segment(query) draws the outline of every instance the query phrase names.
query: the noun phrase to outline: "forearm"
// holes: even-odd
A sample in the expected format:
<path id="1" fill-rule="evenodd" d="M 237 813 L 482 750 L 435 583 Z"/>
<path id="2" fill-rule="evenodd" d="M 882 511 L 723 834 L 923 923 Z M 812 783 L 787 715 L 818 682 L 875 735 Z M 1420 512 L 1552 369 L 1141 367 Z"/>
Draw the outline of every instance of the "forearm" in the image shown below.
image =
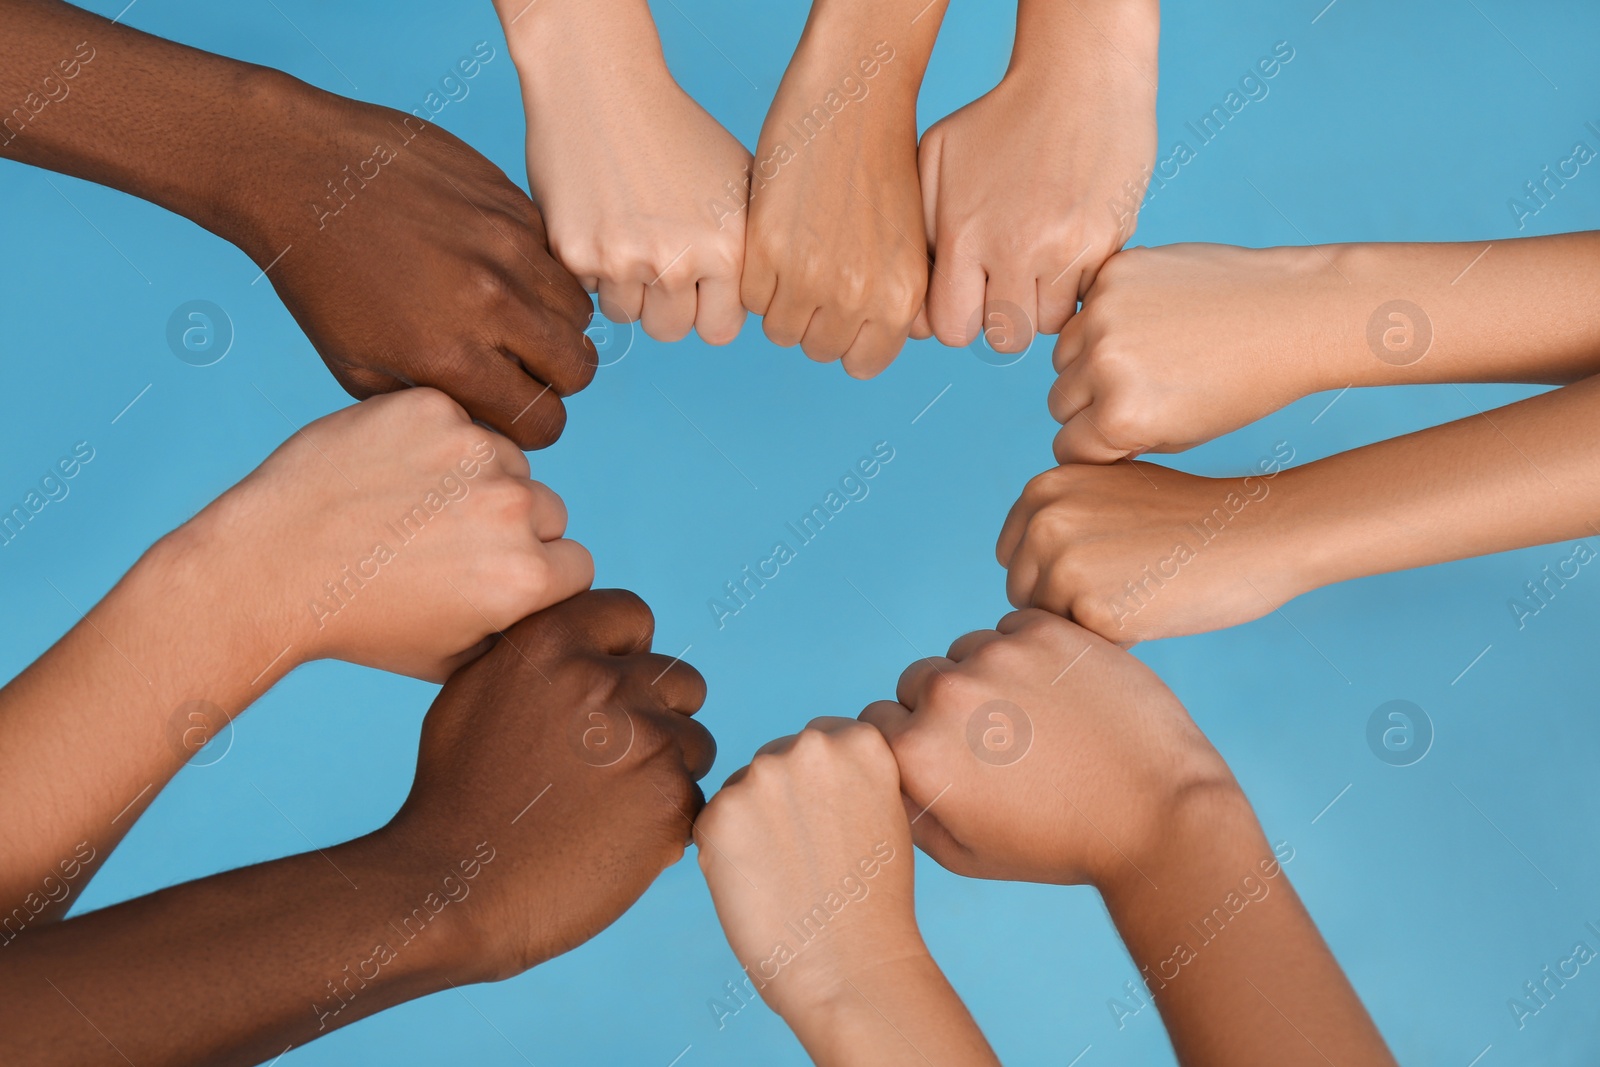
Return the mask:
<path id="1" fill-rule="evenodd" d="M 0 20 L 6 27 L 0 46 L 0 156 L 104 184 L 166 207 L 236 242 L 252 225 L 247 210 L 255 172 L 241 160 L 261 159 L 281 120 L 264 99 L 265 85 L 288 77 L 151 36 L 55 0 L 0 0 Z"/>
<path id="2" fill-rule="evenodd" d="M 87 866 L 107 854 L 187 758 L 298 660 L 278 642 L 226 572 L 212 565 L 191 531 L 181 531 L 158 544 L 73 629 L 0 692 L 0 896 L 0 915 L 22 906 L 27 925 L 59 917 L 90 875 L 75 868 L 65 895 L 59 890 L 63 862 L 77 859 Z M 0 932 L 0 945 L 22 930 L 15 922 Z"/>
<path id="3" fill-rule="evenodd" d="M 887 962 L 844 983 L 830 1003 L 798 1012 L 786 1019 L 811 1058 L 819 1067 L 846 1067 L 866 1063 L 915 1067 L 999 1064 L 968 1010 L 924 948 L 916 953 Z"/>
<path id="4" fill-rule="evenodd" d="M 881 101 L 872 110 L 891 110 L 914 117 L 915 101 L 949 0 L 815 0 L 785 80 L 810 88 L 839 82 L 846 77 L 871 78 L 871 93 Z M 795 120 L 798 115 L 778 114 L 775 108 L 766 122 Z M 861 67 L 870 62 L 874 73 L 870 75 Z M 823 105 L 822 99 L 806 103 Z"/>
<path id="5" fill-rule="evenodd" d="M 504 30 L 511 56 L 521 71 L 534 64 L 555 63 L 604 75 L 607 68 L 628 65 L 640 60 L 663 62 L 659 38 L 647 0 L 539 0 L 531 5 L 526 0 L 495 0 L 495 8 Z"/>
<path id="6" fill-rule="evenodd" d="M 1305 590 L 1353 578 L 1596 534 L 1600 515 L 1600 439 L 1592 432 L 1600 414 L 1600 377 L 1591 379 L 1478 415 L 1346 452 L 1283 473 L 1273 490 L 1286 489 L 1284 504 L 1273 520 L 1286 522 L 1279 541 L 1285 565 L 1300 575 Z"/>
<path id="7" fill-rule="evenodd" d="M 526 0 L 495 0 L 520 84 L 529 139 L 529 176 L 535 197 L 547 206 L 550 190 L 542 186 L 555 174 L 586 170 L 601 160 L 607 168 L 616 164 L 615 146 L 639 140 L 630 123 L 635 122 L 642 106 L 655 101 L 640 99 L 678 90 L 666 65 L 657 31 L 646 0 L 607 0 L 598 4 L 579 0 L 542 0 L 530 6 Z M 651 158 L 642 162 L 653 169 L 671 169 L 668 161 Z M 588 185 L 586 174 L 575 179 Z"/>
<path id="8" fill-rule="evenodd" d="M 1312 361 L 1304 392 L 1360 386 L 1438 382 L 1518 382 L 1564 384 L 1600 372 L 1600 304 L 1593 296 L 1600 288 L 1600 231 L 1488 242 L 1332 245 L 1319 258 L 1322 290 L 1335 301 L 1337 322 L 1330 318 L 1322 352 Z"/>
<path id="9" fill-rule="evenodd" d="M 0 1059 L 9 1064 L 245 1064 L 262 1062 L 341 1026 L 404 1001 L 478 978 L 460 962 L 475 958 L 463 916 L 471 906 L 472 877 L 493 877 L 493 867 L 468 856 L 469 867 L 422 869 L 380 834 L 347 844 L 213 876 L 25 934 L 0 950 Z"/>
<path id="10" fill-rule="evenodd" d="M 1374 1065 L 1394 1063 L 1380 1035 L 1295 893 L 1242 794 L 1231 787 L 1212 787 L 1194 796 L 1170 823 L 1165 848 L 1102 889 L 1105 903 L 1168 1029 L 1178 1060 L 1187 1067 L 1355 1063 Z"/>
<path id="11" fill-rule="evenodd" d="M 1091 89 L 1111 89 L 1113 84 L 1124 84 L 1133 91 L 1154 96 L 1157 79 L 1159 32 L 1159 0 L 1019 0 L 1016 38 L 1007 77 L 1022 75 L 1047 82 L 1085 84 Z"/>

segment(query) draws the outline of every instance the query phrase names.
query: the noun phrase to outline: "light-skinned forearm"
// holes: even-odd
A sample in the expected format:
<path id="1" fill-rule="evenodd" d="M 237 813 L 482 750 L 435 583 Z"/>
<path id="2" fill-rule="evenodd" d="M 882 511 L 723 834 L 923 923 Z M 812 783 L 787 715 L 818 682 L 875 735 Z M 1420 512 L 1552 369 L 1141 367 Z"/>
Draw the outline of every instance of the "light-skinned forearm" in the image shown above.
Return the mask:
<path id="1" fill-rule="evenodd" d="M 1343 387 L 1436 382 L 1517 382 L 1563 384 L 1600 372 L 1600 305 L 1592 297 L 1600 288 L 1600 231 L 1538 237 L 1455 243 L 1352 244 L 1324 248 L 1325 285 L 1349 311 L 1350 328 L 1314 362 L 1306 393 Z M 1431 344 L 1416 362 L 1401 367 L 1376 357 L 1370 336 L 1389 328 L 1431 332 Z M 1390 301 L 1406 301 L 1422 314 L 1399 308 L 1402 318 L 1388 319 L 1377 312 Z"/>
<path id="2" fill-rule="evenodd" d="M 1187 797 L 1170 823 L 1162 851 L 1141 857 L 1101 889 L 1106 906 L 1162 1017 L 1180 1063 L 1187 1067 L 1323 1067 L 1330 1062 L 1375 1066 L 1394 1062 L 1375 1026 L 1294 891 L 1242 794 L 1232 785 L 1207 787 Z"/>
<path id="3" fill-rule="evenodd" d="M 925 948 L 919 948 L 846 981 L 829 1003 L 808 1008 L 785 1019 L 818 1067 L 850 1067 L 858 1064 L 954 1067 L 999 1064 L 967 1009 Z"/>
<path id="4" fill-rule="evenodd" d="M 633 63 L 641 60 L 663 63 L 659 38 L 647 0 L 603 0 L 600 4 L 578 0 L 543 0 L 531 5 L 524 0 L 494 0 L 512 57 L 525 77 L 530 71 L 523 68 L 549 63 L 594 71 L 604 81 L 604 68 L 619 62 Z"/>
<path id="5" fill-rule="evenodd" d="M 195 749 L 298 662 L 238 585 L 218 563 L 201 527 L 188 526 L 158 543 L 74 628 L 0 692 L 0 864 L 0 944 L 13 938 L 26 926 L 60 916 L 90 877 L 75 861 L 93 868 L 112 848 Z"/>
<path id="6" fill-rule="evenodd" d="M 1305 590 L 1347 579 L 1564 540 L 1600 534 L 1600 444 L 1592 430 L 1600 416 L 1600 378 L 1591 378 L 1511 405 L 1333 456 L 1284 472 L 1277 487 L 1287 491 L 1274 521 L 1283 524 L 1275 537 L 1284 566 L 1300 576 Z"/>
<path id="7" fill-rule="evenodd" d="M 473 885 L 460 870 L 425 869 L 381 833 L 344 845 L 244 868 L 165 890 L 27 933 L 0 950 L 0 1060 L 12 1065 L 257 1064 L 393 1004 L 484 977 L 465 964 L 476 957 L 468 915 Z M 480 878 L 493 877 L 493 866 L 468 867 Z"/>

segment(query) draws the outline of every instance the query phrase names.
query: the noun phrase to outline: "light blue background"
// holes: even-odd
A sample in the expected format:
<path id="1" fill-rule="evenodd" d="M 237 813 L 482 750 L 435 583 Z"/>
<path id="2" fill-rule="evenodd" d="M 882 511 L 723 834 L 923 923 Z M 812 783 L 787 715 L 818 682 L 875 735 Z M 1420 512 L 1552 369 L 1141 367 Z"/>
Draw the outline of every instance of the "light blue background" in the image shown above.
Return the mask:
<path id="1" fill-rule="evenodd" d="M 1245 784 L 1272 838 L 1295 846 L 1290 875 L 1403 1063 L 1592 1064 L 1600 1050 L 1600 976 L 1587 969 L 1519 1033 L 1505 1002 L 1600 920 L 1596 614 L 1600 579 L 1587 571 L 1519 633 L 1506 601 L 1567 549 L 1552 546 L 1356 582 L 1307 595 L 1277 615 L 1225 633 L 1153 643 L 1137 650 L 1181 696 Z M 703 719 L 722 744 L 716 783 L 768 738 L 888 694 L 901 667 L 1007 610 L 992 541 L 1022 483 L 1050 463 L 1047 347 L 1004 370 L 930 342 L 911 345 L 889 372 L 866 384 L 767 344 L 754 321 L 730 348 L 638 342 L 573 403 L 568 433 L 533 466 L 570 504 L 573 534 L 594 550 L 600 583 L 637 589 L 656 609 L 659 648 L 688 655 L 712 683 Z M 8 164 L 0 168 L 0 310 L 6 354 L 0 498 L 19 498 L 72 442 L 89 439 L 99 456 L 0 558 L 0 672 L 17 672 L 78 618 L 49 582 L 82 607 L 99 597 L 149 544 L 247 472 L 292 430 L 252 384 L 301 424 L 348 402 L 245 256 L 181 219 L 110 190 Z M 1340 0 L 1313 22 L 1325 2 L 1176 3 L 1164 11 L 1160 117 L 1162 153 L 1281 39 L 1297 56 L 1146 211 L 1136 241 L 1201 240 L 1257 245 L 1364 239 L 1463 240 L 1517 235 L 1506 201 L 1600 120 L 1600 12 L 1591 3 Z M 282 1064 L 611 1063 L 688 1066 L 805 1062 L 779 1020 L 757 1005 L 716 1028 L 707 1004 L 737 972 L 692 859 L 667 872 L 631 913 L 588 946 L 512 982 L 438 995 L 360 1023 L 283 1057 Z M 429 685 L 328 663 L 298 671 L 241 720 L 226 759 L 182 772 L 130 834 L 83 899 L 93 907 L 307 846 L 263 792 L 319 846 L 382 824 L 406 793 Z M 1153 1010 L 1116 1027 L 1107 1003 L 1135 973 L 1091 891 L 965 882 L 921 861 L 918 909 L 930 944 L 1006 1062 L 1025 1064 L 1166 1064 L 1172 1056 Z M 522 119 L 513 71 L 488 3 L 141 0 L 126 21 L 196 46 L 283 68 L 324 87 L 409 110 L 477 40 L 493 41 L 499 55 L 440 120 L 522 181 Z M 656 11 L 679 80 L 749 145 L 805 17 L 802 3 L 665 0 Z M 1172 463 L 1195 472 L 1239 473 L 1286 440 L 1301 462 L 1530 394 L 1525 387 L 1353 391 L 1313 424 L 1329 397 L 1314 397 Z M 705 603 L 879 439 L 893 443 L 898 458 L 748 609 L 718 632 Z M 1013 6 L 955 0 L 922 96 L 924 125 L 993 86 L 1009 55 Z M 231 354 L 208 369 L 179 363 L 163 340 L 168 313 L 195 297 L 226 307 L 238 333 Z M 1368 714 L 1396 697 L 1420 703 L 1438 730 L 1432 752 L 1412 768 L 1385 766 L 1365 744 Z M 1600 173 L 1588 166 L 1525 232 L 1600 228 Z M 725 461 L 660 394 L 670 397 L 728 455 Z M 153 388 L 114 426 L 110 420 L 148 383 Z M 94 0 L 88 7 L 114 15 L 125 0 Z"/>

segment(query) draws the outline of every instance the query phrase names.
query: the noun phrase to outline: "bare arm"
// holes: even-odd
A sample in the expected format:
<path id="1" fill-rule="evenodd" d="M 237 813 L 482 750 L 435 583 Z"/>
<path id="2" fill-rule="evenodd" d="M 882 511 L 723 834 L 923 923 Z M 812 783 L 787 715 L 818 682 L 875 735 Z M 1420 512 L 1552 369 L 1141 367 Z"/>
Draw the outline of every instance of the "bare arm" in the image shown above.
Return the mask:
<path id="1" fill-rule="evenodd" d="M 405 804 L 388 826 L 354 842 L 207 878 L 24 933 L 0 949 L 0 1060 L 10 1065 L 204 1065 L 257 1063 L 391 1005 L 458 984 L 507 978 L 575 947 L 607 927 L 681 854 L 701 798 L 694 781 L 711 766 L 711 737 L 690 718 L 704 697 L 704 682 L 690 666 L 649 652 L 653 624 L 648 609 L 631 593 L 583 593 L 510 627 L 492 650 L 451 676 L 424 721 L 415 783 Z M 631 729 L 627 751 L 588 751 L 596 718 Z"/>
<path id="2" fill-rule="evenodd" d="M 64 912 L 89 875 L 185 761 L 275 681 L 303 662 L 334 657 L 441 682 L 493 632 L 588 585 L 593 571 L 586 549 L 563 537 L 566 510 L 553 491 L 528 479 L 528 462 L 510 441 L 472 423 L 460 406 L 434 390 L 415 389 L 354 405 L 306 426 L 242 482 L 155 546 L 79 624 L 0 692 L 0 936 L 0 944 Z"/>
<path id="3" fill-rule="evenodd" d="M 928 283 L 928 247 L 917 166 L 916 100 L 947 0 L 817 0 L 764 124 L 754 158 L 742 299 L 747 309 L 762 316 L 767 338 L 784 347 L 798 344 L 809 358 L 823 362 L 841 360 L 846 372 L 857 378 L 873 378 L 897 356 L 908 336 L 929 336 L 923 309 Z"/>
<path id="4" fill-rule="evenodd" d="M 906 809 L 921 814 L 913 828 L 916 844 L 953 872 L 975 877 L 1096 886 L 1156 1001 L 1184 1067 L 1323 1065 L 1327 1063 L 1393 1064 L 1383 1040 L 1287 880 L 1235 779 L 1172 693 L 1142 663 L 1088 631 L 1042 611 L 1020 611 L 954 642 L 947 656 L 914 663 L 901 677 L 896 700 L 872 704 L 861 716 L 884 732 L 897 757 Z"/>
<path id="5" fill-rule="evenodd" d="M 592 307 L 579 284 L 549 257 L 542 220 L 529 199 L 485 158 L 435 124 L 427 103 L 410 113 L 344 99 L 270 69 L 203 52 L 119 25 L 57 0 L 0 0 L 0 100 L 17 105 L 0 117 L 0 156 L 105 184 L 180 213 L 236 245 L 261 268 L 342 386 L 359 398 L 416 384 L 439 387 L 524 448 L 544 447 L 559 437 L 566 414 L 561 398 L 586 386 L 597 368 L 593 347 L 583 335 Z M 446 75 L 462 94 L 497 52 L 483 41 Z"/>
<path id="6" fill-rule="evenodd" d="M 1592 431 L 1600 412 L 1600 378 L 1590 378 L 1510 405 L 1291 468 L 1294 450 L 1286 441 L 1245 478 L 1204 478 L 1145 463 L 1070 464 L 1033 478 L 1006 520 L 997 547 L 1012 603 L 1060 613 L 1118 643 L 1209 631 L 1253 620 L 1306 591 L 1344 580 L 1600 533 L 1600 442 Z M 1569 579 L 1593 550 L 1574 550 Z"/>
<path id="7" fill-rule="evenodd" d="M 1348 387 L 1443 382 L 1517 382 L 1563 384 L 1600 372 L 1600 233 L 1588 232 L 1488 242 L 1343 245 L 1254 249 L 1202 244 L 1130 249 L 1108 260 L 1085 299 L 1083 313 L 1064 330 L 1054 355 L 1059 377 L 1049 395 L 1051 413 L 1064 424 L 1055 442 L 1057 461 L 1103 463 L 1148 451 L 1177 452 L 1232 431 L 1311 393 Z"/>

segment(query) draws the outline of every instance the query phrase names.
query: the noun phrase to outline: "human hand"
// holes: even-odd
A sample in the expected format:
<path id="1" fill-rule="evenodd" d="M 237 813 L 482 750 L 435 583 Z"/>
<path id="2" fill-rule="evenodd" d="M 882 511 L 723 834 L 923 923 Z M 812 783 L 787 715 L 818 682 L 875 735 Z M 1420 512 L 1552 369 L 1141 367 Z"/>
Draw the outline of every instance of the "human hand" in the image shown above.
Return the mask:
<path id="1" fill-rule="evenodd" d="M 1008 514 L 997 542 L 996 557 L 1008 571 L 1007 594 L 1013 606 L 1041 608 L 1063 616 L 1122 646 L 1150 639 L 1219 630 L 1256 619 L 1318 584 L 1302 577 L 1301 560 L 1310 539 L 1300 527 L 1292 483 L 1278 480 L 1294 451 L 1281 443 L 1276 453 L 1258 464 L 1259 473 L 1239 478 L 1203 478 L 1154 464 L 1125 462 L 1107 466 L 1065 465 L 1032 478 Z"/>
<path id="2" fill-rule="evenodd" d="M 785 1018 L 794 1018 L 844 994 L 846 984 L 881 966 L 928 955 L 915 922 L 910 827 L 901 806 L 898 774 L 893 756 L 877 731 L 847 718 L 818 718 L 799 733 L 764 744 L 749 765 L 735 772 L 710 802 L 695 825 L 699 859 L 729 943 L 768 1005 Z"/>
<path id="3" fill-rule="evenodd" d="M 511 627 L 488 653 L 450 677 L 423 723 L 415 785 L 400 811 L 384 831 L 421 870 L 449 870 L 474 857 L 483 864 L 465 911 L 477 981 L 508 977 L 587 942 L 619 917 L 665 868 L 681 858 L 704 797 L 695 783 L 710 769 L 716 750 L 710 734 L 691 718 L 705 699 L 705 680 L 688 664 L 650 652 L 654 621 L 644 601 L 624 590 L 596 590 L 566 600 Z"/>
<path id="4" fill-rule="evenodd" d="M 1009 613 L 994 630 L 975 631 L 955 640 L 946 656 L 916 662 L 900 676 L 896 701 L 878 701 L 860 716 L 884 733 L 897 759 L 907 811 L 920 813 L 912 831 L 917 845 L 954 873 L 975 877 L 1104 887 L 1132 876 L 1161 849 L 1167 820 L 1184 801 L 1206 787 L 1237 790 L 1225 765 L 1166 686 L 1137 659 L 1076 625 L 1039 610 Z"/>
<path id="5" fill-rule="evenodd" d="M 931 126 L 923 135 L 918 158 L 927 232 L 935 251 L 927 299 L 928 320 L 939 341 L 951 346 L 969 345 L 981 331 L 997 352 L 1025 352 L 1036 333 L 1059 334 L 1104 261 L 1133 234 L 1146 176 L 1155 156 L 1155 50 L 1159 17 L 1152 5 L 1118 0 L 1114 10 L 1097 14 L 1093 24 L 1077 4 L 1050 10 L 1022 8 L 1012 66 L 997 88 Z M 1123 43 L 1108 49 L 1107 32 Z"/>
<path id="6" fill-rule="evenodd" d="M 856 62 L 840 64 L 838 50 L 811 49 L 803 42 L 782 82 L 759 138 L 753 171 L 742 297 L 746 309 L 764 316 L 763 328 L 769 340 L 786 347 L 798 344 L 809 358 L 823 363 L 841 359 L 847 374 L 868 379 L 884 370 L 899 353 L 908 335 L 928 337 L 923 304 L 929 275 L 916 162 L 915 92 L 893 84 L 883 68 L 894 62 L 895 49 L 885 41 Z"/>
<path id="7" fill-rule="evenodd" d="M 678 341 L 694 327 L 707 343 L 728 344 L 738 335 L 746 314 L 740 298 L 750 153 L 678 85 L 667 69 L 647 4 L 636 0 L 601 6 L 569 0 L 548 0 L 531 10 L 521 0 L 500 6 L 522 85 L 527 119 L 528 175 L 533 194 L 548 219 L 551 250 L 590 292 L 598 292 L 601 311 L 616 321 L 642 321 L 645 332 L 660 341 Z"/>
<path id="8" fill-rule="evenodd" d="M 566 507 L 551 489 L 529 479 L 529 461 L 509 440 L 475 425 L 457 403 L 433 389 L 415 389 L 370 399 L 317 420 L 295 434 L 254 472 L 167 539 L 184 550 L 163 555 L 223 586 L 257 598 L 252 612 L 261 628 L 274 630 L 285 659 L 301 662 L 330 657 L 440 682 L 479 650 L 485 638 L 522 617 L 589 587 L 594 567 L 586 548 L 564 538 Z"/>
<path id="9" fill-rule="evenodd" d="M 249 215 L 228 236 L 258 263 L 341 385 L 358 399 L 412 385 L 436 387 L 523 448 L 543 448 L 558 439 L 566 420 L 562 400 L 590 383 L 598 363 L 592 342 L 584 335 L 593 307 L 583 289 L 547 252 L 543 222 L 532 201 L 489 161 L 449 133 L 407 114 L 334 96 L 273 72 L 258 75 L 251 105 L 280 116 L 282 131 L 270 153 L 250 155 L 250 173 L 239 177 Z"/>
<path id="10" fill-rule="evenodd" d="M 1104 463 L 1149 452 L 1179 452 L 1246 425 L 1312 392 L 1350 384 L 1354 377 L 1340 380 L 1338 366 L 1353 348 L 1360 362 L 1381 365 L 1367 348 L 1364 330 L 1381 298 L 1353 288 L 1321 250 L 1313 248 L 1245 249 L 1207 243 L 1121 251 L 1105 263 L 1084 300 L 1082 312 L 1063 330 L 1053 356 L 1060 376 L 1048 395 L 1051 415 L 1064 424 L 1055 439 L 1055 456 L 1060 463 Z"/>

